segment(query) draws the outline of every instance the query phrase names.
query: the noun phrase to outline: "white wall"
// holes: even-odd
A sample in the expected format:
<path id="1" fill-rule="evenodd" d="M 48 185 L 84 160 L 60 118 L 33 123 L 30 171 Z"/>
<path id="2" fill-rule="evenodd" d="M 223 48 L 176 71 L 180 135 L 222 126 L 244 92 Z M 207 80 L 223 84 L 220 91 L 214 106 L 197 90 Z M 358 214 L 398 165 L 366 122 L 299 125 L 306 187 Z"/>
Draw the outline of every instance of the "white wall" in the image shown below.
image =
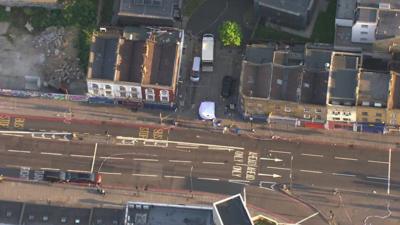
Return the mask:
<path id="1" fill-rule="evenodd" d="M 87 82 L 88 90 L 88 94 L 92 96 L 101 96 L 113 98 L 127 98 L 125 99 L 131 98 L 140 100 L 143 98 L 141 90 L 141 87 L 137 85 L 129 85 L 111 82 L 100 81 L 96 80 L 88 80 Z M 96 88 L 93 86 L 97 85 L 98 86 L 97 93 L 96 92 Z M 107 89 L 107 85 L 108 85 L 112 88 L 111 89 Z M 124 92 L 121 87 L 125 88 Z M 123 93 L 124 93 L 125 92 L 125 97 Z"/>
<path id="2" fill-rule="evenodd" d="M 353 23 L 353 21 L 352 20 L 344 19 L 335 19 L 335 23 L 337 26 L 352 27 Z"/>
<path id="3" fill-rule="evenodd" d="M 352 42 L 359 43 L 373 43 L 375 40 L 375 33 L 377 25 L 376 23 L 369 23 L 361 22 L 357 22 L 353 25 L 352 30 Z"/>
<path id="4" fill-rule="evenodd" d="M 330 121 L 353 122 L 356 122 L 356 109 L 355 107 L 337 106 L 328 106 L 327 111 L 327 120 Z"/>

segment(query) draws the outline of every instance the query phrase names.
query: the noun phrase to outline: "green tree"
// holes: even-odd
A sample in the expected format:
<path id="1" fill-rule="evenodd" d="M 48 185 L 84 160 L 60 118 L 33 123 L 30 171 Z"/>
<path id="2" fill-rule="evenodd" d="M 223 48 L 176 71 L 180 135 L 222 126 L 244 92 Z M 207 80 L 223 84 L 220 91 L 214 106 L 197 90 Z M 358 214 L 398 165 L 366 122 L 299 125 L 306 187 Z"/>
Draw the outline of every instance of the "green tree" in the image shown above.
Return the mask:
<path id="1" fill-rule="evenodd" d="M 219 35 L 222 42 L 224 46 L 240 46 L 241 44 L 242 38 L 242 34 L 241 29 L 238 23 L 231 21 L 225 21 L 222 25 L 219 31 Z"/>

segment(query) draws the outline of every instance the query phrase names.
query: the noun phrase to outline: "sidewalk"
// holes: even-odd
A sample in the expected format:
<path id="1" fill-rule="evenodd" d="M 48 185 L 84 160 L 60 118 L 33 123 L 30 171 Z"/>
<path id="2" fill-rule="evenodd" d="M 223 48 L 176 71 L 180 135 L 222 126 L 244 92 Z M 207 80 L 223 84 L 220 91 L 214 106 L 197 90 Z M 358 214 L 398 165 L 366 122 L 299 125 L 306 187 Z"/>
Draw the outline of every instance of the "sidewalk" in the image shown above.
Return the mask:
<path id="1" fill-rule="evenodd" d="M 151 110 L 143 109 L 136 112 L 132 112 L 126 108 L 115 106 L 103 106 L 84 104 L 80 103 L 41 99 L 30 98 L 28 99 L 20 98 L 0 97 L 0 113 L 14 115 L 29 117 L 40 119 L 64 121 L 80 124 L 112 124 L 126 126 L 138 127 L 142 125 L 159 127 L 162 126 L 173 126 L 168 124 L 164 125 L 160 125 L 160 113 L 163 120 L 170 119 L 174 120 L 178 122 L 178 128 L 183 128 L 198 129 L 206 131 L 215 130 L 222 132 L 223 126 L 229 126 L 233 125 L 240 129 L 240 134 L 259 139 L 269 139 L 274 138 L 286 141 L 306 142 L 308 143 L 340 145 L 348 147 L 357 146 L 382 149 L 397 148 L 400 142 L 397 135 L 387 135 L 364 133 L 358 133 L 350 131 L 328 130 L 319 130 L 296 127 L 298 128 L 276 125 L 270 126 L 265 123 L 253 123 L 253 127 L 256 131 L 251 133 L 251 126 L 250 122 L 236 119 L 223 119 L 221 128 L 213 128 L 211 123 L 201 121 L 183 113 L 172 112 L 160 110 Z"/>
<path id="2" fill-rule="evenodd" d="M 8 180 L 0 183 L 1 190 L 0 195 L 0 199 L 11 201 L 20 201 L 39 204 L 58 205 L 74 207 L 96 207 L 121 208 L 128 201 L 137 201 L 158 203 L 179 204 L 212 206 L 212 203 L 220 200 L 229 196 L 200 192 L 194 192 L 191 194 L 185 190 L 174 190 L 152 189 L 145 191 L 141 189 L 138 191 L 128 188 L 104 187 L 106 190 L 106 195 L 101 195 L 97 193 L 94 187 L 77 186 L 65 184 L 35 183 L 12 181 Z M 284 222 L 288 222 L 295 221 L 304 217 L 313 212 L 308 207 L 277 192 L 265 192 L 255 193 L 252 189 L 248 195 L 248 205 L 251 216 L 261 215 L 268 216 Z M 264 199 L 263 203 L 268 202 L 269 207 L 264 207 L 264 205 L 260 205 L 260 199 Z"/>

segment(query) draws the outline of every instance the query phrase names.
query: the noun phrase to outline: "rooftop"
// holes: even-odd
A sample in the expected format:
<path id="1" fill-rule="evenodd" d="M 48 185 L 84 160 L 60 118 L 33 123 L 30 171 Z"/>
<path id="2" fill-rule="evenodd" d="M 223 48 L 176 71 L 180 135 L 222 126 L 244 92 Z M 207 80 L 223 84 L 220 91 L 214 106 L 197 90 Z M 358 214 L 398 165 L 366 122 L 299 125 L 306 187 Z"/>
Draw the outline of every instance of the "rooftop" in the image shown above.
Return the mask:
<path id="1" fill-rule="evenodd" d="M 384 39 L 396 37 L 396 36 L 400 35 L 400 12 L 398 11 L 380 10 L 379 13 L 379 18 L 378 25 L 376 31 L 376 38 L 379 39 Z"/>
<path id="2" fill-rule="evenodd" d="M 245 56 L 245 60 L 254 63 L 259 63 L 259 64 L 272 62 L 275 48 L 275 45 L 254 44 L 253 44 L 251 45 L 247 45 L 246 47 Z"/>
<path id="3" fill-rule="evenodd" d="M 314 0 L 257 0 L 261 6 L 262 5 L 273 7 L 281 10 L 282 11 L 288 12 L 294 14 L 306 14 L 307 11 Z"/>
<path id="4" fill-rule="evenodd" d="M 357 101 L 357 105 L 369 106 L 373 106 L 375 102 L 378 103 L 382 106 L 386 106 L 387 102 L 390 77 L 389 73 L 381 73 L 361 71 L 359 75 L 358 86 Z"/>
<path id="5" fill-rule="evenodd" d="M 91 78 L 97 79 L 114 80 L 115 64 L 117 56 L 117 52 L 118 42 L 119 38 L 114 36 L 96 36 L 91 51 L 93 54 L 94 59 L 93 60 Z"/>
<path id="6" fill-rule="evenodd" d="M 377 9 L 365 8 L 358 8 L 356 14 L 356 20 L 359 21 L 364 22 L 375 23 L 377 20 Z"/>
<path id="7" fill-rule="evenodd" d="M 336 18 L 339 19 L 346 19 L 353 20 L 354 16 L 354 9 L 356 8 L 356 4 L 357 0 L 338 0 L 337 3 L 336 14 Z"/>
<path id="8" fill-rule="evenodd" d="M 215 203 L 214 204 L 214 208 L 215 208 L 220 219 L 222 223 L 222 225 L 253 225 L 252 221 L 245 205 L 240 194 L 238 194 L 233 196 Z"/>
<path id="9" fill-rule="evenodd" d="M 174 11 L 175 8 L 179 8 L 179 0 L 121 0 L 120 4 L 119 15 L 124 15 L 140 17 L 165 18 L 169 18 L 173 17 Z"/>
<path id="10" fill-rule="evenodd" d="M 250 97 L 267 98 L 269 97 L 270 84 L 272 75 L 271 71 L 272 67 L 271 64 L 256 64 L 246 61 L 242 61 L 242 83 L 241 85 L 242 89 L 242 93 L 246 96 Z"/>
<path id="11" fill-rule="evenodd" d="M 213 221 L 212 208 L 208 207 L 192 206 L 178 205 L 162 204 L 158 204 L 139 202 L 129 202 L 127 205 L 127 211 L 126 217 L 127 225 L 190 225 L 214 225 Z"/>
<path id="12" fill-rule="evenodd" d="M 303 67 L 301 65 L 293 66 L 283 66 L 274 64 L 273 67 L 271 84 L 270 97 L 271 99 L 292 101 L 296 102 L 300 100 L 300 92 L 299 88 L 301 84 L 301 79 L 303 71 Z"/>

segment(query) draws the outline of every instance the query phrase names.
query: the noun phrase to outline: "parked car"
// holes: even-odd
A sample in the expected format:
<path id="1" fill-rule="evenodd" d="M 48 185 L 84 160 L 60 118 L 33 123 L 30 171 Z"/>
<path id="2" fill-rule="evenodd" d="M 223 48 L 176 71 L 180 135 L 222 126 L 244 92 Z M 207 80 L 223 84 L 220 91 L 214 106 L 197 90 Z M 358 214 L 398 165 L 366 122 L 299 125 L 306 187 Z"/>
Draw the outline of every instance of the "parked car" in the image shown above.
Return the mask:
<path id="1" fill-rule="evenodd" d="M 101 184 L 102 178 L 100 174 L 96 173 L 90 173 L 72 172 L 67 172 L 66 175 L 66 180 L 67 182 L 80 183 L 85 183 L 99 185 Z"/>
<path id="2" fill-rule="evenodd" d="M 232 94 L 234 86 L 235 80 L 230 76 L 227 76 L 223 77 L 222 83 L 221 96 L 225 98 L 228 98 Z"/>
<path id="3" fill-rule="evenodd" d="M 66 173 L 62 171 L 57 171 L 45 170 L 43 174 L 43 179 L 44 181 L 53 182 L 66 182 Z"/>

